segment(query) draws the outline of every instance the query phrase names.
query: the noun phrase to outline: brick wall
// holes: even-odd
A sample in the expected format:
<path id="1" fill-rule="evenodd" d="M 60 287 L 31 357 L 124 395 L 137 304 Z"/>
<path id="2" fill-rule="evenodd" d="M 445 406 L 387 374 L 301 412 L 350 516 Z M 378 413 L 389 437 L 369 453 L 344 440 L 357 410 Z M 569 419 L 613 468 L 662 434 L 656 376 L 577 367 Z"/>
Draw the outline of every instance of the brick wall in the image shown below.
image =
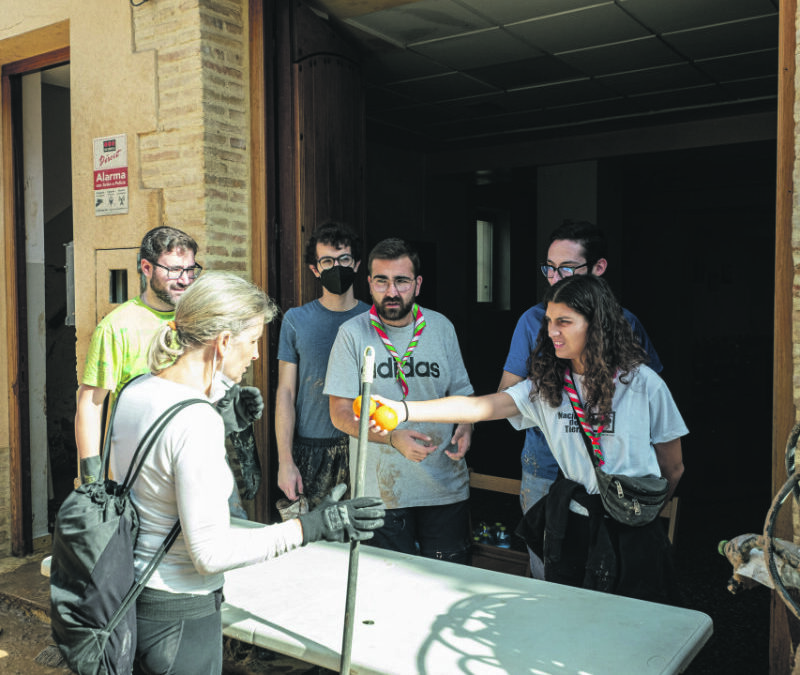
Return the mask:
<path id="1" fill-rule="evenodd" d="M 249 214 L 249 101 L 247 59 L 246 3 L 242 0 L 204 0 L 189 2 L 182 0 L 161 0 L 140 6 L 134 14 L 134 38 L 136 51 L 155 50 L 158 88 L 157 130 L 139 135 L 142 187 L 161 189 L 163 223 L 188 231 L 196 237 L 201 248 L 198 259 L 207 269 L 227 269 L 250 277 Z"/>

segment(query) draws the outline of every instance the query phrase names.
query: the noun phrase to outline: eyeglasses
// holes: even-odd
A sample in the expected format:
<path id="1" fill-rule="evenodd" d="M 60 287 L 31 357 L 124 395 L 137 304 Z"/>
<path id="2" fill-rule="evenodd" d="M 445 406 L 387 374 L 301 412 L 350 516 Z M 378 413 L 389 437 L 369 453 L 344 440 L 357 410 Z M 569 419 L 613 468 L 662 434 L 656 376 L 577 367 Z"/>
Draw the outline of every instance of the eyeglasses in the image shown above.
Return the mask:
<path id="1" fill-rule="evenodd" d="M 588 267 L 588 262 L 580 265 L 568 265 L 556 267 L 545 263 L 542 263 L 540 268 L 544 276 L 549 279 L 556 275 L 561 279 L 572 276 L 574 275 L 576 271 L 584 267 Z"/>
<path id="2" fill-rule="evenodd" d="M 403 277 L 398 277 L 393 279 L 389 279 L 385 277 L 373 277 L 369 280 L 372 286 L 377 292 L 386 292 L 393 284 L 399 293 L 404 293 L 411 289 L 415 280 L 411 278 Z"/>
<path id="3" fill-rule="evenodd" d="M 158 263 L 151 263 L 156 267 L 166 270 L 166 276 L 168 280 L 179 280 L 183 274 L 186 274 L 187 278 L 193 280 L 199 276 L 203 268 L 198 264 L 193 265 L 195 266 L 185 268 L 181 267 L 167 267 Z"/>
<path id="4" fill-rule="evenodd" d="M 337 257 L 327 256 L 317 259 L 317 265 L 323 270 L 332 269 L 337 262 L 340 267 L 351 267 L 354 263 L 354 257 L 350 254 L 343 254 Z"/>

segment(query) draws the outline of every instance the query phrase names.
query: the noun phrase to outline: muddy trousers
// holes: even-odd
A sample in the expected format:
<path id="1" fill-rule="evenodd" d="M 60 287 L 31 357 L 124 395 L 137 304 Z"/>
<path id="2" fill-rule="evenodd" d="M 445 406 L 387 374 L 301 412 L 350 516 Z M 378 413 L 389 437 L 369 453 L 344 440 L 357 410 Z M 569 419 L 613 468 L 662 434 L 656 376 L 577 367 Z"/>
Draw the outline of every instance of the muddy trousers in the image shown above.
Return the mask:
<path id="1" fill-rule="evenodd" d="M 470 564 L 470 542 L 469 509 L 468 500 L 447 505 L 387 509 L 383 527 L 376 531 L 373 539 L 367 540 L 365 544 L 395 551 L 464 564 Z"/>

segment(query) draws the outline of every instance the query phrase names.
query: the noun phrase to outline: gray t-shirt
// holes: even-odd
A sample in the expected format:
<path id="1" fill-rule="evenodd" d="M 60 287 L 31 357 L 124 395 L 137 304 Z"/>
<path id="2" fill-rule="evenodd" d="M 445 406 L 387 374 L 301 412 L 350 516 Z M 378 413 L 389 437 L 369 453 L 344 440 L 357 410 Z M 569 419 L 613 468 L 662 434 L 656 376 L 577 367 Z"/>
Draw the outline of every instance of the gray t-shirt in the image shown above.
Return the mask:
<path id="1" fill-rule="evenodd" d="M 340 438 L 344 435 L 330 421 L 328 397 L 322 394 L 330 351 L 339 327 L 346 321 L 368 310 L 370 306 L 360 300 L 353 309 L 342 312 L 332 311 L 325 308 L 318 299 L 286 312 L 281 327 L 277 358 L 281 361 L 296 364 L 298 368 L 295 432 L 297 436 L 316 439 Z"/>
<path id="2" fill-rule="evenodd" d="M 605 459 L 604 471 L 611 474 L 623 474 L 631 476 L 661 475 L 653 444 L 669 442 L 687 434 L 688 430 L 664 381 L 649 367 L 642 365 L 631 375 L 626 376 L 627 384 L 617 380 L 612 403 L 612 419 L 603 429 L 600 443 Z M 583 440 L 584 432 L 577 419 L 569 399 L 564 394 L 560 407 L 554 408 L 540 398 L 530 399 L 531 381 L 527 379 L 505 390 L 513 399 L 521 414 L 508 419 L 517 430 L 535 426 L 540 427 L 558 463 L 566 477 L 582 484 L 591 495 L 599 492 L 592 463 Z M 573 374 L 573 380 L 583 401 L 583 377 Z"/>
<path id="3" fill-rule="evenodd" d="M 416 463 L 406 459 L 400 452 L 385 444 L 369 443 L 366 461 L 366 477 L 363 494 L 380 496 L 388 508 L 398 508 L 452 504 L 467 499 L 469 478 L 465 460 L 453 461 L 444 453 L 444 449 L 454 449 L 450 442 L 454 429 L 452 424 L 426 423 L 401 423 L 398 429 L 409 428 L 428 434 L 437 445 L 437 449 L 421 462 Z M 428 400 L 450 395 L 471 395 L 473 391 L 464 365 L 454 328 L 450 321 L 440 313 L 422 308 L 426 324 L 417 346 L 404 367 L 409 387 L 408 400 Z M 370 344 L 375 350 L 375 378 L 371 388 L 372 393 L 398 400 L 402 398 L 402 389 L 395 377 L 395 362 L 370 322 L 369 314 L 365 313 L 343 324 L 339 330 L 331 352 L 324 389 L 324 394 L 353 399 L 360 394 L 360 371 L 365 348 Z M 413 335 L 413 324 L 398 328 L 386 326 L 387 333 L 398 352 L 403 355 Z M 350 437 L 351 467 L 355 467 L 355 455 L 358 445 L 357 438 Z"/>

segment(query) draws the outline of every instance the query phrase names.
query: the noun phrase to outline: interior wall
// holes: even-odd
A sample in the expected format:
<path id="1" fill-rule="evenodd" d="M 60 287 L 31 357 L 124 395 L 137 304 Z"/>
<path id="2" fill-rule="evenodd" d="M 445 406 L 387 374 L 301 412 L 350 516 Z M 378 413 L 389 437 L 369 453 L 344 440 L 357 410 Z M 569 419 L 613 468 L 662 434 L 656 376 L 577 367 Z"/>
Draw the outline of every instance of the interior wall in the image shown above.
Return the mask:
<path id="1" fill-rule="evenodd" d="M 775 140 L 601 159 L 564 166 L 532 167 L 493 171 L 493 179 L 481 185 L 475 173 L 438 174 L 419 180 L 420 155 L 369 146 L 368 231 L 375 240 L 384 236 L 424 237 L 436 246 L 435 268 L 426 260 L 421 304 L 440 310 L 455 323 L 466 365 L 478 394 L 495 391 L 518 316 L 539 299 L 546 285 L 538 269 L 548 233 L 565 217 L 595 219 L 609 235 L 609 270 L 606 276 L 623 304 L 641 318 L 665 365 L 664 375 L 692 432 L 686 440 L 687 471 L 679 491 L 704 503 L 721 497 L 717 469 L 723 462 L 734 486 L 747 480 L 752 507 L 741 521 L 743 527 L 753 519 L 763 519 L 769 494 L 772 327 Z M 482 208 L 508 211 L 511 225 L 511 310 L 501 312 L 474 302 L 475 218 Z M 478 470 L 518 477 L 522 438 L 506 422 L 478 424 L 468 462 Z M 703 389 L 712 363 L 713 383 L 725 394 L 745 388 L 749 395 L 747 428 L 734 433 L 741 439 L 731 446 L 722 429 L 729 424 L 723 398 Z M 764 455 L 754 472 L 741 472 L 745 449 Z M 423 205 L 425 228 L 415 226 Z M 715 409 L 705 399 L 710 396 L 721 400 Z M 413 209 L 413 220 L 397 216 Z"/>
<path id="2" fill-rule="evenodd" d="M 46 334 L 46 426 L 48 457 L 48 522 L 54 522 L 56 508 L 71 490 L 76 472 L 77 450 L 74 439 L 74 422 L 76 402 L 74 393 L 77 389 L 76 338 L 75 326 L 66 324 L 67 313 L 66 244 L 73 240 L 70 122 L 70 89 L 63 87 L 42 85 L 42 117 L 44 208 L 44 271 L 45 293 L 44 323 Z"/>
<path id="3" fill-rule="evenodd" d="M 26 272 L 28 391 L 30 426 L 30 461 L 31 531 L 34 539 L 48 535 L 55 513 L 55 507 L 73 487 L 73 479 L 76 474 L 73 423 L 75 412 L 76 371 L 74 326 L 65 326 L 67 297 L 65 245 L 73 239 L 71 199 L 70 104 L 69 88 L 43 85 L 41 73 L 34 73 L 23 77 L 23 95 L 26 240 L 25 245 Z"/>
<path id="4" fill-rule="evenodd" d="M 708 508 L 728 503 L 715 521 L 722 531 L 709 532 L 709 546 L 724 537 L 748 531 L 760 531 L 770 501 L 771 458 L 775 203 L 775 142 L 757 142 L 713 148 L 633 156 L 608 162 L 604 168 L 610 181 L 601 194 L 612 196 L 623 228 L 622 265 L 616 266 L 614 282 L 623 302 L 642 320 L 664 363 L 664 376 L 691 432 L 683 442 L 686 471 L 678 490 L 689 500 Z M 735 531 L 723 531 L 728 523 Z"/>
<path id="5" fill-rule="evenodd" d="M 365 235 L 363 244 L 364 258 L 356 287 L 358 298 L 371 303 L 366 278 L 368 274 L 367 261 L 370 250 L 381 240 L 388 237 L 399 237 L 413 242 L 430 253 L 430 247 L 425 243 L 433 243 L 429 220 L 426 220 L 425 196 L 426 192 L 424 152 L 401 149 L 377 143 L 368 143 L 366 153 L 366 178 L 365 182 L 366 200 L 366 212 Z M 433 283 L 429 284 L 428 271 L 434 269 L 426 255 L 422 255 L 423 281 L 421 304 L 429 306 L 435 296 Z"/>
<path id="6" fill-rule="evenodd" d="M 545 260 L 550 232 L 567 219 L 597 222 L 597 161 L 541 166 L 537 171 L 537 222 L 541 224 L 538 230 L 537 244 L 542 253 L 541 260 Z"/>
<path id="7" fill-rule="evenodd" d="M 23 348 L 27 350 L 30 457 L 30 501 L 33 538 L 47 535 L 47 441 L 46 428 L 39 422 L 46 417 L 45 395 L 46 387 L 46 339 L 44 322 L 45 288 L 43 158 L 41 73 L 32 73 L 22 79 L 23 139 L 23 168 L 25 232 L 25 278 L 27 305 L 26 318 L 27 341 Z"/>

